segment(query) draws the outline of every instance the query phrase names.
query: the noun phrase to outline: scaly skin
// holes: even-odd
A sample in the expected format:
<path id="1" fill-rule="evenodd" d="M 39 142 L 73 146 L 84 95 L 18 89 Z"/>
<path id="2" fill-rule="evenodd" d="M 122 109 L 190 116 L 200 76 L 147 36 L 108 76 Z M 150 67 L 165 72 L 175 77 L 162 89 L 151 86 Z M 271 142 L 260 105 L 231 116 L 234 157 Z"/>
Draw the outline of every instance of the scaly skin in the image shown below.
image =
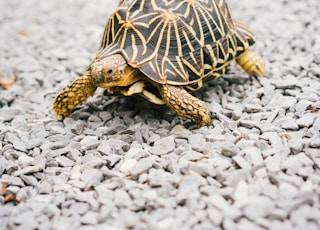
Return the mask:
<path id="1" fill-rule="evenodd" d="M 246 51 L 236 58 L 236 61 L 248 74 L 258 76 L 264 76 L 265 72 L 265 63 L 261 57 L 255 54 L 248 49 Z"/>
<path id="2" fill-rule="evenodd" d="M 198 124 L 198 128 L 208 124 L 211 120 L 209 111 L 207 106 L 204 102 L 188 93 L 185 89 L 179 86 L 167 85 L 159 85 L 159 90 L 164 101 L 169 108 L 174 111 L 178 114 L 184 117 L 191 119 Z"/>
<path id="3" fill-rule="evenodd" d="M 53 109 L 56 115 L 61 119 L 63 119 L 71 114 L 72 109 L 78 105 L 80 103 L 86 100 L 88 97 L 93 95 L 97 88 L 97 85 L 91 75 L 85 75 L 72 82 L 58 93 L 53 102 Z"/>

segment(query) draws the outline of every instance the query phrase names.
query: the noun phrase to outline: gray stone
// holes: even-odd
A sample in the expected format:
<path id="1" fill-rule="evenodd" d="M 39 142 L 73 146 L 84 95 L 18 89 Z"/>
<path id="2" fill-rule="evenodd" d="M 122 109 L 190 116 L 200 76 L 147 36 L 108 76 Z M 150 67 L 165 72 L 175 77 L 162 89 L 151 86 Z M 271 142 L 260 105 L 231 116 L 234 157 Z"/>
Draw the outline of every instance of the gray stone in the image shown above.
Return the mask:
<path id="1" fill-rule="evenodd" d="M 177 136 L 178 137 L 188 138 L 189 135 L 193 133 L 192 132 L 184 127 L 185 126 L 180 125 L 177 125 L 171 130 L 171 134 L 173 134 Z"/>
<path id="2" fill-rule="evenodd" d="M 55 158 L 59 165 L 63 167 L 70 167 L 74 165 L 75 163 L 75 162 L 64 156 L 59 156 Z"/>
<path id="3" fill-rule="evenodd" d="M 255 128 L 260 129 L 260 126 L 259 122 L 252 120 L 242 120 L 242 119 L 238 121 L 239 126 L 242 126 L 250 129 Z"/>
<path id="4" fill-rule="evenodd" d="M 56 133 L 61 134 L 66 134 L 66 130 L 63 128 L 59 126 L 53 125 L 51 127 L 50 125 L 50 130 Z"/>
<path id="5" fill-rule="evenodd" d="M 239 155 L 235 155 L 237 156 L 233 156 L 232 158 L 238 166 L 242 168 L 243 169 L 247 170 L 251 169 L 251 165 L 242 157 Z"/>
<path id="6" fill-rule="evenodd" d="M 130 197 L 127 192 L 126 192 L 123 190 L 116 190 L 114 193 L 114 201 L 115 205 L 119 208 L 127 208 L 131 206 L 132 202 L 131 198 Z"/>
<path id="7" fill-rule="evenodd" d="M 34 176 L 20 175 L 20 177 L 24 182 L 27 186 L 28 185 L 36 186 L 38 182 L 36 178 Z"/>
<path id="8" fill-rule="evenodd" d="M 292 130 L 298 130 L 299 128 L 299 127 L 295 119 L 291 117 L 287 117 L 283 122 L 281 125 L 281 126 L 283 129 Z"/>
<path id="9" fill-rule="evenodd" d="M 151 159 L 151 157 L 143 159 L 142 159 L 137 162 L 130 170 L 131 175 L 135 178 L 136 178 L 140 175 L 147 172 L 152 166 L 153 162 Z"/>
<path id="10" fill-rule="evenodd" d="M 239 152 L 239 150 L 236 145 L 231 142 L 227 141 L 223 143 L 221 152 L 222 154 L 223 155 L 228 157 L 232 157 L 238 154 Z"/>
<path id="11" fill-rule="evenodd" d="M 87 212 L 83 215 L 81 219 L 81 223 L 87 225 L 94 225 L 98 224 L 98 213 L 90 211 Z"/>
<path id="12" fill-rule="evenodd" d="M 48 181 L 44 181 L 38 185 L 38 190 L 40 194 L 50 194 L 52 190 L 52 186 L 51 183 L 48 182 Z"/>
<path id="13" fill-rule="evenodd" d="M 103 179 L 103 175 L 101 171 L 97 169 L 91 169 L 89 168 L 82 172 L 81 176 L 81 180 L 85 182 L 89 185 L 91 185 L 95 186 L 99 184 L 102 180 Z"/>
<path id="14" fill-rule="evenodd" d="M 97 151 L 98 151 L 103 154 L 105 155 L 109 155 L 112 154 L 112 150 L 110 146 L 108 141 L 104 140 L 102 140 L 99 145 L 97 149 Z"/>
<path id="15" fill-rule="evenodd" d="M 298 119 L 296 121 L 299 127 L 308 127 L 312 126 L 313 123 L 315 119 L 316 115 L 311 113 L 308 113 L 303 115 Z"/>
<path id="16" fill-rule="evenodd" d="M 19 170 L 14 173 L 16 176 L 21 175 L 27 174 L 31 174 L 39 172 L 41 172 L 45 169 L 42 166 L 38 165 L 34 166 L 29 166 L 22 168 L 24 169 Z"/>
<path id="17" fill-rule="evenodd" d="M 128 143 L 121 140 L 116 139 L 112 138 L 111 137 L 108 141 L 110 147 L 114 154 L 115 153 L 121 153 L 125 151 L 128 151 L 129 149 L 129 145 Z"/>
<path id="18" fill-rule="evenodd" d="M 119 170 L 126 175 L 130 175 L 132 169 L 136 164 L 137 166 L 138 161 L 135 159 L 129 159 L 125 161 L 124 161 L 122 165 L 120 166 Z"/>
<path id="19" fill-rule="evenodd" d="M 190 197 L 200 197 L 199 188 L 201 186 L 206 184 L 206 182 L 204 178 L 203 178 L 198 174 L 191 174 L 182 178 L 182 180 L 179 185 L 179 188 L 177 196 L 177 200 L 180 201 L 186 199 L 187 199 Z"/>
<path id="20" fill-rule="evenodd" d="M 76 193 L 74 197 L 75 200 L 88 203 L 91 207 L 91 208 L 95 208 L 95 209 L 99 207 L 99 203 L 95 196 L 95 192 L 93 191 L 86 191 L 88 192 L 84 192 Z"/>
<path id="21" fill-rule="evenodd" d="M 304 144 L 302 139 L 290 139 L 288 142 L 290 149 L 290 151 L 294 154 L 300 153 L 303 150 Z"/>
<path id="22" fill-rule="evenodd" d="M 206 140 L 204 136 L 205 135 L 199 134 L 191 134 L 190 136 L 189 134 L 188 141 L 190 145 L 191 145 L 192 149 L 198 152 L 203 152 L 207 149 Z"/>
<path id="23" fill-rule="evenodd" d="M 255 220 L 259 218 L 268 216 L 268 215 L 272 214 L 273 209 L 274 207 L 274 203 L 270 198 L 263 196 L 258 197 L 252 196 L 251 195 L 249 204 L 246 207 L 245 206 L 243 211 L 245 216 L 252 220 Z"/>
<path id="24" fill-rule="evenodd" d="M 320 148 L 320 136 L 318 135 L 319 136 L 314 136 L 314 137 L 310 139 L 309 146 L 313 148 Z"/>
<path id="25" fill-rule="evenodd" d="M 171 152 L 175 149 L 175 145 L 174 138 L 172 136 L 168 136 L 168 137 L 163 138 L 155 142 L 153 147 L 149 150 L 151 154 L 162 155 L 167 154 Z"/>
<path id="26" fill-rule="evenodd" d="M 244 112 L 251 113 L 257 113 L 262 111 L 263 109 L 261 105 L 259 104 L 245 104 L 244 107 Z"/>
<path id="27" fill-rule="evenodd" d="M 87 136 L 83 138 L 80 143 L 81 145 L 81 149 L 84 150 L 90 150 L 96 148 L 100 143 L 97 136 Z"/>

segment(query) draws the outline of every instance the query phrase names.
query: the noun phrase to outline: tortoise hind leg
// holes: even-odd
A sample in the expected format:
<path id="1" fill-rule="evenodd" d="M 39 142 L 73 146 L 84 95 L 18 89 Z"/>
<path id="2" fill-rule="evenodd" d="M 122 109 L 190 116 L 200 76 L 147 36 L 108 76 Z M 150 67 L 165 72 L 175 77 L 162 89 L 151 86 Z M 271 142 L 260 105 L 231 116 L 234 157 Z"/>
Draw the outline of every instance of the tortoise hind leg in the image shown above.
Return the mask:
<path id="1" fill-rule="evenodd" d="M 236 58 L 236 61 L 247 73 L 251 75 L 262 76 L 266 73 L 264 72 L 265 64 L 265 63 L 261 57 L 255 54 L 248 49 L 243 53 L 241 54 Z"/>
<path id="2" fill-rule="evenodd" d="M 66 87 L 60 91 L 54 99 L 53 104 L 53 109 L 55 113 L 58 117 L 63 119 L 68 116 L 69 116 L 73 108 L 77 106 L 77 105 L 85 100 L 90 96 L 92 96 L 95 91 L 96 91 L 97 87 L 96 83 L 90 75 L 85 75 L 72 82 Z"/>
<path id="3" fill-rule="evenodd" d="M 188 93 L 184 88 L 178 86 L 168 85 L 160 85 L 159 90 L 164 101 L 169 108 L 174 111 L 178 114 L 184 117 L 191 119 L 197 123 L 198 127 L 201 127 L 208 124 L 211 120 L 210 113 L 206 104 L 202 101 Z"/>
<path id="4" fill-rule="evenodd" d="M 249 47 L 253 45 L 255 43 L 255 39 L 254 35 L 250 29 L 243 23 L 241 21 L 235 20 L 237 31 L 236 35 L 237 43 L 241 44 L 240 47 L 242 47 L 241 52 L 236 58 L 237 63 L 250 75 L 263 76 L 264 74 L 265 63 L 261 57 L 257 55 L 250 51 Z"/>

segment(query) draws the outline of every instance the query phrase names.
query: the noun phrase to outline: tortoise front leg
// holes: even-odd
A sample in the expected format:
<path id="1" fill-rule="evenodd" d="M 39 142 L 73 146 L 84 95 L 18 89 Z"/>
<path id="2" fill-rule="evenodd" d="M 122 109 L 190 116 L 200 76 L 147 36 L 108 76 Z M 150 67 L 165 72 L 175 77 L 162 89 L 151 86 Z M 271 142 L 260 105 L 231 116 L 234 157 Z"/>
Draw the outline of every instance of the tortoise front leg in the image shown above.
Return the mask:
<path id="1" fill-rule="evenodd" d="M 159 85 L 159 90 L 163 99 L 167 106 L 178 114 L 184 117 L 191 119 L 197 123 L 198 127 L 201 127 L 208 124 L 211 120 L 210 113 L 206 104 L 202 101 L 188 93 L 185 89 L 179 86 L 167 85 Z"/>
<path id="2" fill-rule="evenodd" d="M 63 119 L 68 116 L 69 116 L 72 110 L 72 109 L 85 100 L 89 97 L 93 95 L 97 88 L 97 85 L 93 78 L 89 75 L 86 75 L 79 78 L 72 82 L 58 93 L 53 102 L 53 109 L 55 113 L 58 117 Z"/>

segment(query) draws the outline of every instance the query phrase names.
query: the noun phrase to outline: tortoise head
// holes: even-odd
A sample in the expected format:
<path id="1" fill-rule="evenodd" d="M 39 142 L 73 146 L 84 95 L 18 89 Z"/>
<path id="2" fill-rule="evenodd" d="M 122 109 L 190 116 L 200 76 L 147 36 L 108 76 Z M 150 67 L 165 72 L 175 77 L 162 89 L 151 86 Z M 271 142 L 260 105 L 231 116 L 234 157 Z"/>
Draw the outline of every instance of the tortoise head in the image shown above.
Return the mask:
<path id="1" fill-rule="evenodd" d="M 111 56 L 103 57 L 97 57 L 90 66 L 91 73 L 90 74 L 95 82 L 96 82 L 97 86 L 104 88 L 109 88 L 116 87 L 127 86 L 135 82 L 136 80 L 138 70 L 128 65 L 126 61 L 121 54 L 116 54 Z"/>

